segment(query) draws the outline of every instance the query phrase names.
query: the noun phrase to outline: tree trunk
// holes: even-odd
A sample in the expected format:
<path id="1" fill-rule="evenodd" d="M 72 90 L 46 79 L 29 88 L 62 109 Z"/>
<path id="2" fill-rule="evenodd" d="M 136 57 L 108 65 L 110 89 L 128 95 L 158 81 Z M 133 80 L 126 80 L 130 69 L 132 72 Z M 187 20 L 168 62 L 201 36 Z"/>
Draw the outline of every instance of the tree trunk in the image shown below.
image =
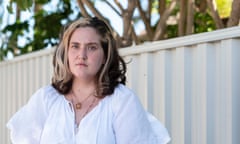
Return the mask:
<path id="1" fill-rule="evenodd" d="M 194 17 L 194 7 L 193 9 L 194 5 L 194 0 L 188 0 L 187 16 L 187 21 L 186 34 L 188 35 L 193 33 L 194 25 L 193 27 Z"/>
<path id="2" fill-rule="evenodd" d="M 232 5 L 232 9 L 230 17 L 227 24 L 227 27 L 235 26 L 239 25 L 240 19 L 240 0 L 233 0 Z"/>
<path id="3" fill-rule="evenodd" d="M 127 9 L 123 11 L 123 27 L 124 27 L 123 31 L 124 29 L 123 34 L 123 38 L 122 45 L 120 46 L 127 47 L 125 46 L 130 46 L 132 43 L 132 29 L 131 31 L 132 24 L 132 20 L 133 12 L 136 6 L 136 1 L 131 1 L 133 0 L 129 1 L 128 0 L 128 5 Z"/>
<path id="4" fill-rule="evenodd" d="M 199 3 L 200 1 L 198 8 L 199 8 L 199 12 L 204 13 L 206 12 L 207 6 L 207 1 L 205 0 L 200 0 Z"/>
<path id="5" fill-rule="evenodd" d="M 159 6 L 159 10 L 160 18 L 162 16 L 166 8 L 166 0 L 160 0 L 158 2 Z"/>
<path id="6" fill-rule="evenodd" d="M 178 24 L 178 36 L 182 36 L 185 35 L 186 23 L 186 15 L 187 13 L 186 0 L 180 0 L 180 14 Z"/>

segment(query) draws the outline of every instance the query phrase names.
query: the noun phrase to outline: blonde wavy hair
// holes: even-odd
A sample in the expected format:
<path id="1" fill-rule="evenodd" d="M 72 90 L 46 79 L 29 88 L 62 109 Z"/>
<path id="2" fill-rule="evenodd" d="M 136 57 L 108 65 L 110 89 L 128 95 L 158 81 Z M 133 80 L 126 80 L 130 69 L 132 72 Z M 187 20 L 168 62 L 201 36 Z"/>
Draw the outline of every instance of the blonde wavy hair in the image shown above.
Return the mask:
<path id="1" fill-rule="evenodd" d="M 96 82 L 97 86 L 97 96 L 102 97 L 112 94 L 114 92 L 114 88 L 120 83 L 125 84 L 126 79 L 125 75 L 126 71 L 126 65 L 125 63 L 119 54 L 118 51 L 115 39 L 113 38 L 112 31 L 104 21 L 96 17 L 92 18 L 80 18 L 65 26 L 60 36 L 60 42 L 56 49 L 54 53 L 53 59 L 53 63 L 54 73 L 52 79 L 52 85 L 59 93 L 63 94 L 67 94 L 71 90 L 73 79 L 73 75 L 70 70 L 69 66 L 68 57 L 68 50 L 69 42 L 73 32 L 80 27 L 90 27 L 95 29 L 97 33 L 101 36 L 100 42 L 103 49 L 106 62 L 102 67 L 97 74 L 97 78 Z"/>

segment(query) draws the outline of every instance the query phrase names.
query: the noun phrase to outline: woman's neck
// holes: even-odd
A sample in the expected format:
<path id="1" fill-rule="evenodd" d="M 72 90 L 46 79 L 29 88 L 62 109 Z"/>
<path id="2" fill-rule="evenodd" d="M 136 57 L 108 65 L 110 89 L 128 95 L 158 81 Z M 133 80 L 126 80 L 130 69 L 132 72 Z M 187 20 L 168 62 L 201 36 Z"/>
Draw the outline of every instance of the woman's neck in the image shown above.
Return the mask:
<path id="1" fill-rule="evenodd" d="M 72 91 L 77 95 L 75 96 L 84 97 L 89 94 L 92 93 L 96 90 L 96 86 L 95 81 L 91 80 L 93 81 L 86 81 L 75 79 L 74 80 L 72 86 Z"/>

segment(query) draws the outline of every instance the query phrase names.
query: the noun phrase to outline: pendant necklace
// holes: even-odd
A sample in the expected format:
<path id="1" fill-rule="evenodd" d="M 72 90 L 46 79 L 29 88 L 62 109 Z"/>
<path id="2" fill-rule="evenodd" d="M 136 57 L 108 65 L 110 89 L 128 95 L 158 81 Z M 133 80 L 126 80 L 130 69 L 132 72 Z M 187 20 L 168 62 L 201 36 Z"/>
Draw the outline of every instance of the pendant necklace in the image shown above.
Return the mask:
<path id="1" fill-rule="evenodd" d="M 90 95 L 85 98 L 85 99 L 80 102 L 77 102 L 75 105 L 76 110 L 80 110 L 82 107 L 82 103 L 84 103 L 89 97 L 93 95 L 93 93 L 90 94 Z M 73 91 L 72 89 L 72 96 L 76 98 L 76 96 Z"/>
<path id="2" fill-rule="evenodd" d="M 78 127 L 80 122 L 83 117 L 85 117 L 86 114 L 89 113 L 89 112 L 93 107 L 95 104 L 96 101 L 97 103 L 97 98 L 95 97 L 96 93 L 96 91 L 93 92 L 85 98 L 80 102 L 78 102 L 74 104 L 74 96 L 76 100 L 77 98 L 74 92 L 72 91 L 74 90 L 71 90 L 72 96 L 72 101 L 73 107 L 74 107 L 76 111 L 75 112 L 75 134 L 78 131 Z M 91 101 L 86 107 L 86 110 L 82 111 L 82 109 L 83 103 L 89 99 L 89 97 L 93 96 L 94 94 L 94 96 Z"/>

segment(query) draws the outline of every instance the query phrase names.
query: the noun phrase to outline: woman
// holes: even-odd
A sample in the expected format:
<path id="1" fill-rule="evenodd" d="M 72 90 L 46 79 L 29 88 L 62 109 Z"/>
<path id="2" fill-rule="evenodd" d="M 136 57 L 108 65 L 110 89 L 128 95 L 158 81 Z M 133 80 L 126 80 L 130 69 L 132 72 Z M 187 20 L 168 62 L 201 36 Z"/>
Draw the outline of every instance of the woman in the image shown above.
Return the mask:
<path id="1" fill-rule="evenodd" d="M 31 98 L 28 103 L 13 116 L 7 125 L 11 132 L 11 139 L 14 144 L 85 144 L 166 144 L 170 139 L 166 130 L 152 115 L 146 113 L 135 94 L 130 90 L 124 86 L 126 67 L 124 62 L 118 53 L 116 43 L 108 26 L 101 20 L 97 18 L 83 18 L 75 21 L 66 27 L 61 38 L 60 43 L 55 52 L 53 60 L 54 71 L 54 75 L 52 79 L 52 84 L 39 89 Z"/>

